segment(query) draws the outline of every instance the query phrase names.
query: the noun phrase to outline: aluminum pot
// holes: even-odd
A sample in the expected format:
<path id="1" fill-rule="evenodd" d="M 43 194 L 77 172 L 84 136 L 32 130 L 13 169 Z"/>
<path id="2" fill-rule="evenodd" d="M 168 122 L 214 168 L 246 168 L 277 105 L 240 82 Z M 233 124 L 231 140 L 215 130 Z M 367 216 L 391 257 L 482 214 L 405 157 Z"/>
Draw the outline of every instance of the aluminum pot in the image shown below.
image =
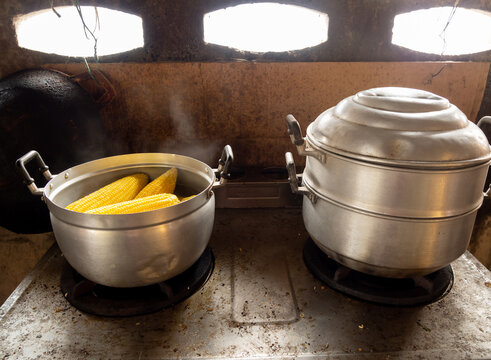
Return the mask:
<path id="1" fill-rule="evenodd" d="M 465 252 L 469 242 L 476 214 L 483 201 L 483 189 L 491 157 L 490 146 L 483 132 L 466 118 L 464 114 L 446 99 L 425 91 L 403 88 L 377 88 L 363 91 L 346 99 L 324 112 L 308 126 L 306 138 L 302 136 L 298 122 L 290 115 L 286 116 L 289 134 L 300 155 L 307 156 L 305 169 L 301 177 L 297 175 L 292 155 L 287 152 L 286 159 L 292 191 L 305 195 L 303 203 L 303 217 L 307 231 L 321 249 L 340 263 L 359 271 L 378 276 L 401 278 L 428 274 L 446 266 Z M 481 124 L 489 122 L 491 118 L 481 120 Z"/>
<path id="2" fill-rule="evenodd" d="M 214 223 L 215 203 L 213 189 L 226 184 L 233 156 L 232 149 L 227 145 L 224 149 L 217 169 L 213 169 L 201 161 L 185 156 L 162 153 L 141 153 L 107 157 L 78 165 L 53 176 L 38 153 L 32 150 L 18 160 L 17 164 L 32 194 L 41 196 L 48 208 L 55 238 L 63 254 L 71 266 L 84 277 L 98 284 L 114 287 L 135 287 L 158 283 L 180 274 L 192 265 L 203 253 L 209 241 Z M 177 167 L 179 174 L 175 193 L 182 196 L 197 195 L 186 202 L 170 207 L 141 213 L 118 215 L 97 215 L 76 212 L 64 209 L 68 204 L 112 181 L 135 172 L 144 172 L 153 179 L 171 167 Z M 37 187 L 24 165 L 34 159 L 48 182 L 42 190 Z"/>

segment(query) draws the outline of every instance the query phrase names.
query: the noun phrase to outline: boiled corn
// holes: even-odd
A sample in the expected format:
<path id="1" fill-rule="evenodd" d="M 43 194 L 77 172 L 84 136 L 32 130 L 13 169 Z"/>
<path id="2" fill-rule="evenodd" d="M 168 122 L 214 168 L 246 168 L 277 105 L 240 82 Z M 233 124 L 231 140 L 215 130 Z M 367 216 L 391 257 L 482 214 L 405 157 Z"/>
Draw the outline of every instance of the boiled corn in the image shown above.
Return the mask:
<path id="1" fill-rule="evenodd" d="M 179 203 L 178 198 L 173 194 L 157 194 L 145 197 L 122 202 L 105 206 L 87 211 L 88 214 L 128 214 L 147 211 L 168 207 Z"/>
<path id="2" fill-rule="evenodd" d="M 119 179 L 80 199 L 67 206 L 66 209 L 81 212 L 86 212 L 89 210 L 112 204 L 129 200 L 134 198 L 148 182 L 148 176 L 142 173 L 138 173 Z"/>
<path id="3" fill-rule="evenodd" d="M 152 181 L 141 190 L 135 197 L 135 199 L 157 194 L 166 193 L 173 193 L 175 189 L 177 178 L 177 168 L 172 168 L 167 171 Z"/>
<path id="4" fill-rule="evenodd" d="M 194 197 L 196 195 L 192 195 L 190 196 L 179 198 L 180 202 L 183 202 L 188 200 Z"/>

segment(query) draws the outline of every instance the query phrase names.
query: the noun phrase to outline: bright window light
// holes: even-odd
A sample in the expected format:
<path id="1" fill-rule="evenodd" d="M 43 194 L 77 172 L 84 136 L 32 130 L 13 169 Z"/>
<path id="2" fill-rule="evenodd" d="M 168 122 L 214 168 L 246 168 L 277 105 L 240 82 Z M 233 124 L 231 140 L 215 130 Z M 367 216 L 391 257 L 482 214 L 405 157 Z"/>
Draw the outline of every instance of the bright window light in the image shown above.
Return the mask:
<path id="1" fill-rule="evenodd" d="M 392 43 L 413 50 L 431 54 L 454 55 L 470 54 L 485 51 L 491 49 L 491 13 L 485 11 L 469 9 L 448 7 L 440 7 L 413 11 L 395 16 L 394 21 Z"/>
<path id="2" fill-rule="evenodd" d="M 303 49 L 317 45 L 327 41 L 328 29 L 328 15 L 317 11 L 293 5 L 287 5 L 275 3 L 255 3 L 251 4 L 244 4 L 214 11 L 204 15 L 204 42 L 230 47 L 243 51 L 260 52 L 279 52 Z"/>
<path id="3" fill-rule="evenodd" d="M 94 56 L 94 40 L 89 32 L 85 33 L 82 21 L 74 5 L 54 8 L 60 17 L 51 9 L 47 9 L 23 15 L 17 16 L 14 21 L 19 46 L 25 48 L 42 52 L 77 57 L 89 57 Z M 85 23 L 90 31 L 97 37 L 97 55 L 100 56 L 118 53 L 141 47 L 143 46 L 143 36 L 142 19 L 138 16 L 110 9 L 90 6 L 81 6 L 82 15 Z"/>

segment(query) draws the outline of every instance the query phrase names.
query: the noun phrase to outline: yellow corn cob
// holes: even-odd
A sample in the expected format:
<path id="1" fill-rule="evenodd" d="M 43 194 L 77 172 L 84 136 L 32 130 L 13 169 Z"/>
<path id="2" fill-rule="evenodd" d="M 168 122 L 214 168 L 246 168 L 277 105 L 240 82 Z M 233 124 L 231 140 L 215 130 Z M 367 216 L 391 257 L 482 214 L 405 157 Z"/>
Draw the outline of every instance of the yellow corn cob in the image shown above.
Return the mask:
<path id="1" fill-rule="evenodd" d="M 65 208 L 67 209 L 79 212 L 85 212 L 89 210 L 116 203 L 133 199 L 148 182 L 148 177 L 146 174 L 138 173 L 119 179 L 80 199 L 72 203 Z"/>
<path id="2" fill-rule="evenodd" d="M 157 194 L 166 193 L 173 193 L 175 189 L 177 177 L 177 168 L 172 168 L 167 171 L 152 181 L 141 190 L 135 197 L 135 199 Z"/>
<path id="3" fill-rule="evenodd" d="M 183 197 L 179 198 L 180 202 L 183 202 L 188 200 L 194 197 L 196 195 L 190 195 L 192 196 Z"/>
<path id="4" fill-rule="evenodd" d="M 87 211 L 88 214 L 128 214 L 147 211 L 168 207 L 179 203 L 178 198 L 173 194 L 158 194 L 149 196 L 109 205 Z"/>

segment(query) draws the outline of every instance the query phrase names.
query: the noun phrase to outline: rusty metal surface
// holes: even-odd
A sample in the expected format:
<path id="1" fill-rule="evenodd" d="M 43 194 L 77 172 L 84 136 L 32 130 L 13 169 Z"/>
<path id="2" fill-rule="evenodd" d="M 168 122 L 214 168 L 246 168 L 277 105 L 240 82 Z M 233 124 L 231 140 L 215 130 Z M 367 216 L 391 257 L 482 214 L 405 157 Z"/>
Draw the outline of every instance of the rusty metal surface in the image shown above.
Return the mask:
<path id="1" fill-rule="evenodd" d="M 362 62 L 348 63 L 317 62 L 289 63 L 198 63 L 129 63 L 92 64 L 92 68 L 102 71 L 114 85 L 117 96 L 101 110 L 101 115 L 107 135 L 104 140 L 110 155 L 139 152 L 167 152 L 190 156 L 208 164 L 214 163 L 219 156 L 225 144 L 230 144 L 234 151 L 234 166 L 255 167 L 284 166 L 284 153 L 293 149 L 285 126 L 285 116 L 289 113 L 294 114 L 304 130 L 319 114 L 362 89 L 373 88 L 384 84 L 426 90 L 444 97 L 464 112 L 469 119 L 475 121 L 486 85 L 489 63 L 456 63 L 446 64 L 439 62 L 403 63 Z M 67 63 L 46 65 L 69 74 L 82 73 L 86 68 L 80 64 Z M 294 154 L 296 164 L 305 164 L 304 159 Z M 432 75 L 440 70 L 444 65 L 446 69 L 430 81 Z"/>
<path id="2" fill-rule="evenodd" d="M 176 306 L 150 315 L 127 318 L 105 318 L 84 314 L 72 307 L 64 298 L 59 289 L 59 280 L 64 259 L 55 247 L 0 309 L 0 359 L 105 359 L 244 358 L 298 358 L 428 359 L 491 358 L 491 274 L 468 252 L 452 264 L 455 275 L 455 286 L 445 298 L 428 306 L 412 308 L 396 308 L 373 305 L 348 298 L 327 288 L 309 273 L 302 260 L 302 248 L 307 235 L 303 226 L 300 209 L 218 209 L 211 244 L 216 257 L 215 270 L 210 279 L 200 291 Z"/>

